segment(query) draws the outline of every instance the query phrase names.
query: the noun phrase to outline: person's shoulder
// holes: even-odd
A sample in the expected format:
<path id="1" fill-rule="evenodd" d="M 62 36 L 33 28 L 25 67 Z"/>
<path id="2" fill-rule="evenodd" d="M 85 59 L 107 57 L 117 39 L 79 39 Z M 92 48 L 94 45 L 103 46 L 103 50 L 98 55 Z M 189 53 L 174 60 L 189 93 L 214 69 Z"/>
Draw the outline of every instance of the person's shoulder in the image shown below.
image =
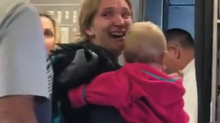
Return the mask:
<path id="1" fill-rule="evenodd" d="M 13 28 L 22 28 L 23 25 L 24 27 L 23 23 L 25 24 L 26 22 L 26 26 L 30 28 L 30 24 L 29 26 L 28 24 L 32 23 L 33 27 L 31 27 L 31 30 L 35 26 L 39 25 L 40 24 L 40 20 L 36 19 L 39 18 L 38 13 L 35 7 L 26 0 L 2 0 L 4 1 L 0 1 L 0 28 L 1 32 L 0 35 L 3 35 L 1 34 L 6 33 L 6 30 L 10 30 Z M 24 20 L 27 18 L 28 18 L 28 20 Z M 33 31 L 32 33 L 34 33 Z M 18 24 L 19 23 L 21 24 Z M 9 28 L 11 29 L 8 29 Z M 2 31 L 3 30 L 5 31 Z"/>
<path id="2" fill-rule="evenodd" d="M 38 11 L 26 0 L 3 0 L 1 1 L 0 2 L 0 17 L 3 18 L 8 15 L 11 14 L 17 13 L 16 12 L 16 11 L 22 8 L 30 8 L 30 9 L 35 11 L 36 12 Z"/>
<path id="3" fill-rule="evenodd" d="M 18 5 L 23 4 L 28 1 L 24 0 L 9 0 L 5 1 L 7 0 L 2 1 L 4 0 L 0 1 L 0 9 L 1 13 L 3 11 L 10 11 L 10 9 L 11 9 Z"/>

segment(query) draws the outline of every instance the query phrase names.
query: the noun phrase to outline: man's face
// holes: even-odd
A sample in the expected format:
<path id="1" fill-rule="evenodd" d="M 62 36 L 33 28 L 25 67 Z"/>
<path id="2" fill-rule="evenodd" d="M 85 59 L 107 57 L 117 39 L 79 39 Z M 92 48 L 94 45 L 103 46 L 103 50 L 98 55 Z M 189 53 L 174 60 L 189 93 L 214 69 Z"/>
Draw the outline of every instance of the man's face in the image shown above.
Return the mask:
<path id="1" fill-rule="evenodd" d="M 168 73 L 172 73 L 177 72 L 179 71 L 181 67 L 180 65 L 180 61 L 181 55 L 180 48 L 179 44 L 175 43 L 171 43 L 173 42 L 169 43 L 168 43 L 167 47 L 167 51 L 168 51 L 165 56 L 164 60 L 164 64 L 166 67 L 166 68 L 165 72 Z"/>

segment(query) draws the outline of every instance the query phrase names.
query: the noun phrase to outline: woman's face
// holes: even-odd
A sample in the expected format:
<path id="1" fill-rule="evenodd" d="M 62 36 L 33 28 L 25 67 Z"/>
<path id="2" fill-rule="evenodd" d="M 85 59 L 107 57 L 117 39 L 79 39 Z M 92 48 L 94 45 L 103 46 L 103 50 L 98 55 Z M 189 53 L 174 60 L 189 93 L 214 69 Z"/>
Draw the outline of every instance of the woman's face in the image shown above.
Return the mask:
<path id="1" fill-rule="evenodd" d="M 117 55 L 121 55 L 120 54 L 123 49 L 124 45 L 124 39 L 125 35 L 129 28 L 132 23 L 132 12 L 125 0 L 102 0 L 102 1 L 94 18 L 91 28 L 87 29 L 86 32 L 92 39 L 92 40 L 95 44 L 103 46 L 103 47 Z"/>
<path id="2" fill-rule="evenodd" d="M 52 22 L 49 18 L 45 17 L 41 17 L 41 22 L 44 33 L 46 47 L 48 52 L 54 48 L 55 44 L 55 31 L 54 26 Z"/>

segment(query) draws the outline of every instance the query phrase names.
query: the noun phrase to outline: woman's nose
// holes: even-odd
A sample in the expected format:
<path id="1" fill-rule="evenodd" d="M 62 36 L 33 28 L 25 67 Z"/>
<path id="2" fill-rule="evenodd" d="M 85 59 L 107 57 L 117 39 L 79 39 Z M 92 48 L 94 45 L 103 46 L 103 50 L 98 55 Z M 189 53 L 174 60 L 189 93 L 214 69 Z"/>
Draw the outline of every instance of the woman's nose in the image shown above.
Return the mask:
<path id="1" fill-rule="evenodd" d="M 124 20 L 122 16 L 121 15 L 114 18 L 116 19 L 114 21 L 115 25 L 119 26 L 124 24 Z"/>

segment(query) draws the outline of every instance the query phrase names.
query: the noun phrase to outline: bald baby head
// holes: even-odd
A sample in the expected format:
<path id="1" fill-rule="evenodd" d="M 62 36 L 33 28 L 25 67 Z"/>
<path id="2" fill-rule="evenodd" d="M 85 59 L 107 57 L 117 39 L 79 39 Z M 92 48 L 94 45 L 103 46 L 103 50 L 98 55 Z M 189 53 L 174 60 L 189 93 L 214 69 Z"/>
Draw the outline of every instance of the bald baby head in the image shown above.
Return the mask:
<path id="1" fill-rule="evenodd" d="M 151 22 L 137 22 L 132 25 L 125 38 L 125 44 L 124 55 L 126 62 L 130 63 L 137 62 L 152 64 L 161 64 L 163 60 L 164 56 L 164 55 L 166 52 L 166 40 L 164 35 L 162 31 L 158 26 Z"/>

